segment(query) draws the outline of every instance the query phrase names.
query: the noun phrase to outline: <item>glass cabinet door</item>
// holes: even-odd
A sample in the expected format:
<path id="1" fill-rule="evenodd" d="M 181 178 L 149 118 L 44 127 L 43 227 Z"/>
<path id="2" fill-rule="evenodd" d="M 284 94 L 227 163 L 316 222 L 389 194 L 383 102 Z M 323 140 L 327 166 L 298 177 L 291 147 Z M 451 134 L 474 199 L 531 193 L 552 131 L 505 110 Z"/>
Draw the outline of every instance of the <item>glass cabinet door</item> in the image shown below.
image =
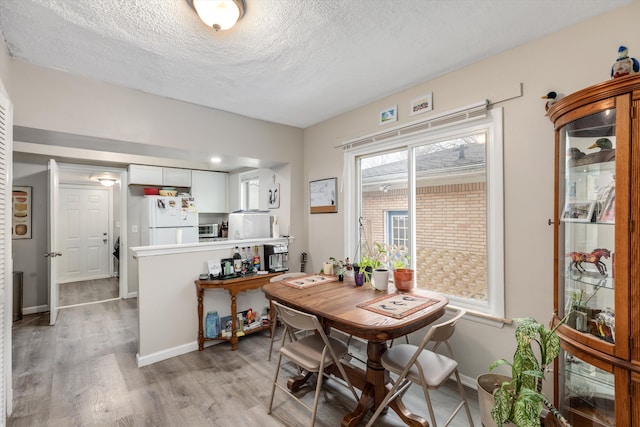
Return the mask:
<path id="1" fill-rule="evenodd" d="M 600 427 L 616 425 L 615 400 L 615 392 L 614 374 L 592 365 L 565 351 L 561 351 L 559 362 L 560 371 L 558 375 L 560 395 L 560 410 L 572 426 L 596 426 Z"/>
<path id="2" fill-rule="evenodd" d="M 558 314 L 561 319 L 569 312 L 566 324 L 580 333 L 591 336 L 610 344 L 615 344 L 615 244 L 616 155 L 616 109 L 609 109 L 571 121 L 560 130 L 560 149 L 558 192 L 559 196 L 558 271 Z"/>

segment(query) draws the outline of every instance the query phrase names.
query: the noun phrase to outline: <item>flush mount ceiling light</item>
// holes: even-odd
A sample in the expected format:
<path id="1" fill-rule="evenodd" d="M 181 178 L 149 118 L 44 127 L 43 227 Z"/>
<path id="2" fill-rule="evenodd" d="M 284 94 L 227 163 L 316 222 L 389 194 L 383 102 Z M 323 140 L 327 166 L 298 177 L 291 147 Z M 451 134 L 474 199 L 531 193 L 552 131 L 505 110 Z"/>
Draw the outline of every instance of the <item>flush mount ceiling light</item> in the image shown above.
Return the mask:
<path id="1" fill-rule="evenodd" d="M 226 30 L 232 28 L 235 24 L 244 14 L 245 7 L 244 0 L 189 0 L 192 6 L 196 11 L 203 22 L 208 26 L 216 30 Z"/>
<path id="2" fill-rule="evenodd" d="M 117 181 L 113 179 L 103 178 L 98 179 L 98 180 L 103 186 L 108 187 L 112 187 L 116 182 Z"/>

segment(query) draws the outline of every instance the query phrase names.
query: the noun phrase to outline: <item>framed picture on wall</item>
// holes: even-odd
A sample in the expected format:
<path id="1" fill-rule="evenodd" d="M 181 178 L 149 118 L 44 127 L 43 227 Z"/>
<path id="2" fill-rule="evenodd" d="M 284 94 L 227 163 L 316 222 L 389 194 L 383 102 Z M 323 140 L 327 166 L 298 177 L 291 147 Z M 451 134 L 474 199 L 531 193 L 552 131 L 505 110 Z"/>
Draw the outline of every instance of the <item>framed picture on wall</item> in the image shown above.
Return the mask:
<path id="1" fill-rule="evenodd" d="M 337 178 L 329 178 L 326 179 L 311 181 L 309 185 L 310 203 L 310 213 L 314 214 L 319 213 L 337 213 Z"/>
<path id="2" fill-rule="evenodd" d="M 32 187 L 13 187 L 12 196 L 12 239 L 31 239 L 32 235 Z"/>
<path id="3" fill-rule="evenodd" d="M 432 92 L 424 95 L 413 99 L 410 106 L 410 114 L 411 116 L 423 113 L 429 111 L 433 110 Z"/>
<path id="4" fill-rule="evenodd" d="M 388 107 L 381 111 L 379 115 L 379 125 L 382 125 L 393 122 L 397 122 L 398 117 L 397 116 L 397 105 L 393 105 L 395 106 Z"/>

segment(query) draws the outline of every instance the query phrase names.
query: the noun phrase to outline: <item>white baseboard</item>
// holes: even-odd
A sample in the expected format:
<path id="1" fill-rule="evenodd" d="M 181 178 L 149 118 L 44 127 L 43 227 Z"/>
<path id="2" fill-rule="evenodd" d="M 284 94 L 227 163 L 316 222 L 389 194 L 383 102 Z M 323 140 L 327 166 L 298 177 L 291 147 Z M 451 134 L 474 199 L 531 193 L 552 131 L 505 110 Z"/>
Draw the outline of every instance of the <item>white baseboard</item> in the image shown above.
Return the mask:
<path id="1" fill-rule="evenodd" d="M 22 311 L 23 315 L 33 314 L 46 312 L 50 310 L 48 305 L 39 305 L 41 306 L 23 307 Z"/>
<path id="2" fill-rule="evenodd" d="M 197 341 L 193 341 L 193 342 L 154 353 L 140 357 L 139 353 L 136 354 L 137 365 L 139 368 L 164 360 L 194 351 L 198 351 L 198 345 Z M 214 345 L 227 341 L 212 341 L 205 343 L 205 348 Z"/>

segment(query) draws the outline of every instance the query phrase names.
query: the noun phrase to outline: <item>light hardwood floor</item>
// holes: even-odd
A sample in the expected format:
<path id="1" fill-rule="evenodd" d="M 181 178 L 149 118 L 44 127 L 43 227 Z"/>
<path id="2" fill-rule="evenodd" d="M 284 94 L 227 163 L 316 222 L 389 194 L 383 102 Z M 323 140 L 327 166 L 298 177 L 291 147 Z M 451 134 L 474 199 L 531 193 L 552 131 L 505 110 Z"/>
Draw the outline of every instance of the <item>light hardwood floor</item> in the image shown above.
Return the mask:
<path id="1" fill-rule="evenodd" d="M 48 313 L 26 316 L 13 326 L 13 374 L 14 402 L 13 413 L 7 421 L 8 426 L 285 426 L 297 427 L 308 424 L 309 413 L 281 392 L 276 392 L 273 415 L 266 414 L 276 360 L 276 348 L 271 362 L 266 361 L 269 342 L 268 332 L 259 333 L 240 339 L 238 350 L 231 353 L 229 343 L 223 343 L 140 368 L 136 367 L 137 337 L 137 300 L 129 299 L 67 308 L 60 311 L 56 327 L 48 326 Z M 316 426 L 339 426 L 343 415 L 355 407 L 353 397 L 333 379 L 324 384 Z M 410 409 L 428 417 L 421 389 L 412 386 L 403 400 Z M 437 411 L 450 409 L 455 393 L 454 383 L 431 396 Z M 391 411 L 376 422 L 376 426 L 402 426 L 402 422 Z M 466 390 L 476 425 L 481 426 L 475 390 Z M 452 426 L 467 426 L 464 411 L 456 417 Z M 310 387 L 304 389 L 306 401 L 312 402 L 313 392 Z M 355 352 L 364 352 L 364 344 L 352 344 Z M 288 364 L 283 366 L 284 371 L 293 375 L 295 368 Z"/>
<path id="2" fill-rule="evenodd" d="M 119 297 L 119 285 L 117 277 L 84 281 L 59 284 L 59 307 L 64 307 L 79 304 L 90 303 L 107 300 Z"/>

